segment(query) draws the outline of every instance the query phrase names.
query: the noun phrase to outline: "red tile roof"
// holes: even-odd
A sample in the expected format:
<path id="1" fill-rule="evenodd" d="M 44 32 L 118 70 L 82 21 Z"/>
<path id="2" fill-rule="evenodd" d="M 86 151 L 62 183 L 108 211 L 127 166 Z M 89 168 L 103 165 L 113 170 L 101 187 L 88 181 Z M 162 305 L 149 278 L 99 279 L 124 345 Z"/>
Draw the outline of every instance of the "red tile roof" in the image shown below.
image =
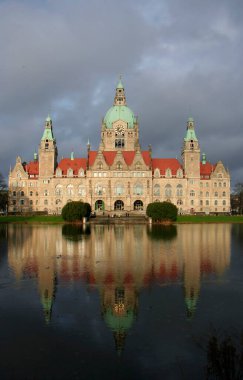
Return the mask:
<path id="1" fill-rule="evenodd" d="M 201 178 L 202 178 L 206 176 L 210 176 L 211 174 L 214 170 L 216 166 L 216 165 L 211 164 L 210 162 L 206 162 L 205 164 L 200 163 L 200 172 Z"/>
<path id="2" fill-rule="evenodd" d="M 103 155 L 108 166 L 111 166 L 113 163 L 117 153 L 116 151 L 102 151 Z M 122 154 L 125 161 L 128 166 L 129 166 L 133 163 L 136 152 L 134 151 L 122 151 Z M 97 151 L 90 151 L 89 154 L 89 165 L 91 166 L 94 164 L 96 157 L 98 153 Z M 150 162 L 150 155 L 149 151 L 142 151 L 142 156 L 144 161 L 147 166 L 149 166 Z"/>
<path id="3" fill-rule="evenodd" d="M 29 175 L 38 175 L 39 173 L 39 162 L 37 161 L 32 161 L 28 163 L 24 168 L 25 170 L 28 174 Z"/>
<path id="4" fill-rule="evenodd" d="M 166 168 L 167 169 L 171 169 L 172 175 L 176 175 L 178 169 L 182 168 L 182 166 L 180 162 L 175 158 L 155 158 L 153 159 L 152 160 L 152 166 L 153 172 L 156 168 L 160 169 L 160 171 L 161 175 L 165 175 Z"/>
<path id="5" fill-rule="evenodd" d="M 70 158 L 63 158 L 59 163 L 56 170 L 58 169 L 58 168 L 62 170 L 62 174 L 65 175 L 67 175 L 67 171 L 70 167 L 73 171 L 73 175 L 78 175 L 78 172 L 80 168 L 84 168 L 82 169 L 86 170 L 87 160 L 86 158 L 74 158 L 73 160 Z"/>

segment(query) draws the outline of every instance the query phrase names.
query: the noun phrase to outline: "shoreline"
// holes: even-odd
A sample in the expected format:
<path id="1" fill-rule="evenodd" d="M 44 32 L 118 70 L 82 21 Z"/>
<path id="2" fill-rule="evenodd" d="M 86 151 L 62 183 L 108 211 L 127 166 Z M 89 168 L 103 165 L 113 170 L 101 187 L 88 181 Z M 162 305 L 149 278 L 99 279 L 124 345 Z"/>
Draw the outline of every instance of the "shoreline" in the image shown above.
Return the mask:
<path id="1" fill-rule="evenodd" d="M 0 216 L 0 224 L 78 224 L 82 225 L 82 222 L 66 222 L 59 216 L 47 215 L 49 216 Z M 195 215 L 191 216 L 187 215 L 188 216 L 179 216 L 177 220 L 170 224 L 209 224 L 216 223 L 220 224 L 225 223 L 243 223 L 243 215 L 237 216 L 199 216 Z M 149 224 L 149 221 L 143 216 L 117 217 L 113 218 L 109 218 L 105 216 L 98 216 L 95 218 L 90 218 L 86 224 L 102 224 L 106 225 L 121 224 Z M 163 223 L 152 223 L 152 225 L 166 225 Z"/>

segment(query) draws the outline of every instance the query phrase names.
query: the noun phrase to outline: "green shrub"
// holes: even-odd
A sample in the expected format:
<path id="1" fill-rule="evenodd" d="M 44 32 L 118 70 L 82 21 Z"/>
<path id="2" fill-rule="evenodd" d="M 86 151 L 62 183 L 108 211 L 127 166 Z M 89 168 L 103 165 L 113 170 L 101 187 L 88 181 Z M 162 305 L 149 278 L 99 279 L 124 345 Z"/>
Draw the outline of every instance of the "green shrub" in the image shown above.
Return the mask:
<path id="1" fill-rule="evenodd" d="M 72 201 L 74 202 L 70 202 L 65 205 L 62 210 L 62 218 L 66 221 L 77 221 L 82 220 L 83 217 L 89 217 L 91 212 L 91 207 L 89 203 L 85 203 L 80 201 Z"/>
<path id="2" fill-rule="evenodd" d="M 146 215 L 151 218 L 152 218 L 153 221 L 176 221 L 177 219 L 178 210 L 176 206 L 173 204 L 169 202 L 154 202 L 147 205 Z"/>

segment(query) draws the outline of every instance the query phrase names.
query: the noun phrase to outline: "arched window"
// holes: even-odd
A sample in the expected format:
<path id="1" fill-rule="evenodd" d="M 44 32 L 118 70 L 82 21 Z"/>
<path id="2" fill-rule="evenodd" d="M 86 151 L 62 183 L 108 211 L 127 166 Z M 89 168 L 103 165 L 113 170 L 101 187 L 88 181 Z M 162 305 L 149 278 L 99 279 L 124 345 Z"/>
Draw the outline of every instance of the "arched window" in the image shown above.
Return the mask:
<path id="1" fill-rule="evenodd" d="M 165 197 L 171 197 L 172 195 L 172 189 L 170 184 L 167 184 L 165 187 Z"/>
<path id="2" fill-rule="evenodd" d="M 224 182 L 223 185 L 223 187 L 226 187 L 226 182 Z"/>
<path id="3" fill-rule="evenodd" d="M 209 192 L 206 192 L 206 197 L 209 197 Z"/>
<path id="4" fill-rule="evenodd" d="M 154 177 L 159 178 L 160 176 L 160 171 L 157 167 L 154 172 Z"/>
<path id="5" fill-rule="evenodd" d="M 183 177 L 183 173 L 182 169 L 178 169 L 177 172 L 176 176 L 178 177 L 176 178 L 182 178 Z"/>
<path id="6" fill-rule="evenodd" d="M 206 206 L 209 206 L 209 200 L 206 200 Z"/>
<path id="7" fill-rule="evenodd" d="M 48 190 L 44 190 L 44 196 L 48 196 Z"/>
<path id="8" fill-rule="evenodd" d="M 183 196 L 183 188 L 181 184 L 179 184 L 177 185 L 176 194 L 178 196 Z"/>
<path id="9" fill-rule="evenodd" d="M 21 191 L 21 196 L 24 196 L 24 191 Z"/>
<path id="10" fill-rule="evenodd" d="M 99 170 L 103 169 L 103 165 L 101 161 L 99 161 L 97 165 L 97 169 L 101 169 Z"/>
<path id="11" fill-rule="evenodd" d="M 218 201 L 216 199 L 214 202 L 214 205 L 218 205 Z"/>
<path id="12" fill-rule="evenodd" d="M 33 191 L 30 191 L 30 196 L 33 196 Z"/>
<path id="13" fill-rule="evenodd" d="M 140 183 L 136 183 L 134 186 L 134 194 L 137 195 L 142 195 L 143 193 L 143 185 Z"/>
<path id="14" fill-rule="evenodd" d="M 85 196 L 86 195 L 85 186 L 83 185 L 79 185 L 78 190 L 78 194 L 81 196 Z"/>
<path id="15" fill-rule="evenodd" d="M 56 195 L 60 196 L 60 194 L 61 196 L 63 191 L 62 190 L 62 184 L 61 186 L 60 184 L 56 186 L 56 190 L 55 191 Z"/>
<path id="16" fill-rule="evenodd" d="M 225 206 L 226 204 L 226 200 L 223 200 L 222 204 Z"/>
<path id="17" fill-rule="evenodd" d="M 57 205 L 61 203 L 62 202 L 61 199 L 56 199 L 56 202 L 55 202 Z"/>
<path id="18" fill-rule="evenodd" d="M 135 169 L 138 170 L 142 169 L 141 168 L 141 163 L 139 162 L 138 161 L 135 165 Z"/>
<path id="19" fill-rule="evenodd" d="M 180 199 L 177 200 L 177 205 L 182 205 L 183 203 L 184 202 Z"/>
<path id="20" fill-rule="evenodd" d="M 124 188 L 123 184 L 119 183 L 116 183 L 115 186 L 114 190 L 115 194 L 116 195 L 120 195 L 124 194 Z"/>
<path id="21" fill-rule="evenodd" d="M 224 191 L 223 190 L 222 196 L 225 197 L 226 196 L 226 192 Z"/>
<path id="22" fill-rule="evenodd" d="M 215 197 L 218 197 L 218 192 L 215 192 L 214 196 L 215 194 Z"/>
<path id="23" fill-rule="evenodd" d="M 73 177 L 73 171 L 70 167 L 67 171 L 67 177 Z"/>
<path id="24" fill-rule="evenodd" d="M 155 196 L 159 196 L 160 194 L 160 185 L 159 184 L 155 184 L 154 187 L 154 194 Z"/>
<path id="25" fill-rule="evenodd" d="M 48 200 L 46 198 L 44 201 L 44 205 L 48 205 Z"/>
<path id="26" fill-rule="evenodd" d="M 73 185 L 69 184 L 67 187 L 67 195 L 72 196 L 73 194 Z"/>
<path id="27" fill-rule="evenodd" d="M 172 176 L 171 169 L 167 168 L 165 173 L 165 177 L 167 178 L 171 178 Z"/>
<path id="28" fill-rule="evenodd" d="M 215 181 L 214 183 L 214 187 L 217 187 L 217 183 Z"/>
<path id="29" fill-rule="evenodd" d="M 190 196 L 193 197 L 195 196 L 195 191 L 194 190 L 190 190 Z"/>

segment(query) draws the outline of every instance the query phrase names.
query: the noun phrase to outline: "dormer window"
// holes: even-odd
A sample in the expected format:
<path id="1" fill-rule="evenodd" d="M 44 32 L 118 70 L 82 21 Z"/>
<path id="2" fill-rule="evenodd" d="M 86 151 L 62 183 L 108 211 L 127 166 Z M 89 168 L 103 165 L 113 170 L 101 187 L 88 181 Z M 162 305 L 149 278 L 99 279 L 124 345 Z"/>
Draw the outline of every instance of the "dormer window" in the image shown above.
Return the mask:
<path id="1" fill-rule="evenodd" d="M 67 172 L 67 177 L 73 177 L 73 171 L 70 167 Z"/>
<path id="2" fill-rule="evenodd" d="M 61 177 L 62 175 L 62 171 L 59 167 L 56 171 L 56 177 Z"/>
<path id="3" fill-rule="evenodd" d="M 159 178 L 160 176 L 160 171 L 157 167 L 154 172 L 154 177 Z"/>
<path id="4" fill-rule="evenodd" d="M 171 169 L 167 168 L 169 169 L 166 169 L 165 176 L 167 178 L 171 178 L 172 176 Z"/>

